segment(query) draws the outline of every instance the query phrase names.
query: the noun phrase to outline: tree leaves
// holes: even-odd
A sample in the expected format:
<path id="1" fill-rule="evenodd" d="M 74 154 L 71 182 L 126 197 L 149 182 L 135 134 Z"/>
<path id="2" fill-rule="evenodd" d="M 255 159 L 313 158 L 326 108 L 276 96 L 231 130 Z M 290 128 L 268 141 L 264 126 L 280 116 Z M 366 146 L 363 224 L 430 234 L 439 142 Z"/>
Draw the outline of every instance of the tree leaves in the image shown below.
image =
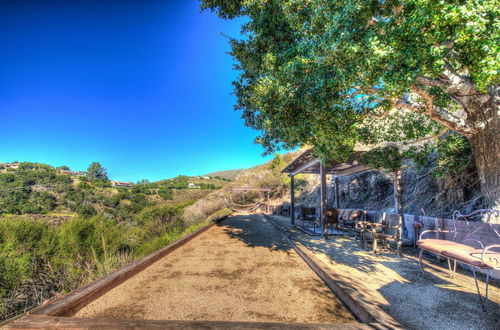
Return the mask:
<path id="1" fill-rule="evenodd" d="M 365 119 L 364 114 L 390 110 L 401 100 L 406 101 L 418 77 L 435 79 L 451 68 L 456 74 L 471 80 L 481 92 L 499 81 L 500 56 L 498 51 L 500 6 L 494 1 L 462 1 L 412 0 L 403 2 L 399 0 L 375 1 L 358 0 L 342 1 L 320 0 L 248 0 L 244 1 L 204 0 L 201 8 L 210 8 L 226 19 L 244 15 L 249 19 L 243 28 L 244 40 L 231 40 L 232 53 L 242 73 L 234 84 L 237 101 L 235 108 L 242 111 L 246 125 L 262 132 L 255 141 L 262 144 L 267 153 L 308 144 L 313 146 L 316 154 L 323 158 L 340 160 L 351 153 L 356 142 L 369 143 L 384 141 L 411 141 L 434 135 L 444 129 L 430 118 L 424 106 L 425 100 L 412 96 L 413 101 L 423 105 L 410 111 L 396 107 L 392 114 L 379 121 Z M 441 85 L 430 87 L 418 86 L 434 99 L 435 105 L 454 113 L 459 107 Z"/>

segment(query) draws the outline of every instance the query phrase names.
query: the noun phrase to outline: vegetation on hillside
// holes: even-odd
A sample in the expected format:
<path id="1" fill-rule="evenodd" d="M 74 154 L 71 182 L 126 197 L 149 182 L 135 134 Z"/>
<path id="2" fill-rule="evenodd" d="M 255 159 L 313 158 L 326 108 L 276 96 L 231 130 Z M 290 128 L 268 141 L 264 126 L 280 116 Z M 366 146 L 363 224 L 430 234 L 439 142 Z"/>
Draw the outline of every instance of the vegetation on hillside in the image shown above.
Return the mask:
<path id="1" fill-rule="evenodd" d="M 207 176 L 213 178 L 220 179 L 228 181 L 234 181 L 237 176 L 245 172 L 247 170 L 241 169 L 236 169 L 234 170 L 230 170 L 213 172 L 206 175 Z"/>
<path id="2" fill-rule="evenodd" d="M 44 300 L 73 289 L 135 259 L 146 255 L 164 246 L 204 224 L 225 214 L 219 209 L 188 223 L 184 219 L 184 209 L 228 182 L 224 180 L 211 179 L 197 184 L 197 189 L 188 189 L 193 179 L 186 176 L 155 182 L 142 181 L 130 188 L 112 188 L 105 170 L 99 163 L 93 163 L 89 168 L 85 177 L 72 176 L 60 171 L 69 171 L 67 167 L 57 169 L 45 164 L 29 163 L 20 163 L 17 169 L 7 168 L 0 170 L 0 320 L 11 317 L 18 313 L 41 304 Z"/>
<path id="3" fill-rule="evenodd" d="M 105 169 L 98 163 L 92 163 L 89 167 L 86 177 L 71 176 L 51 166 L 43 164 L 25 162 L 19 164 L 18 169 L 8 169 L 0 170 L 0 214 L 13 214 L 17 215 L 30 214 L 73 213 L 84 218 L 93 216 L 99 213 L 118 220 L 124 220 L 140 211 L 145 207 L 166 201 L 177 202 L 177 195 L 183 196 L 182 202 L 187 202 L 186 196 L 193 195 L 197 198 L 204 196 L 211 190 L 215 190 L 226 184 L 225 180 L 211 180 L 207 182 L 197 183 L 197 187 L 202 193 L 197 192 L 189 193 L 177 193 L 181 190 L 188 190 L 190 181 L 194 181 L 190 177 L 184 176 L 153 182 L 142 181 L 130 188 L 120 187 L 112 188 Z"/>
<path id="4" fill-rule="evenodd" d="M 280 199 L 287 194 L 290 186 L 290 178 L 285 174 L 281 173 L 285 166 L 293 160 L 301 152 L 292 152 L 284 155 L 276 154 L 274 159 L 263 165 L 256 166 L 246 170 L 240 171 L 238 176 L 228 185 L 219 190 L 211 193 L 206 197 L 187 207 L 184 214 L 186 223 L 191 224 L 196 223 L 208 217 L 214 217 L 214 215 L 229 214 L 231 211 L 229 203 L 229 192 L 231 187 L 267 188 L 271 188 L 270 199 Z M 244 204 L 251 204 L 263 198 L 263 194 L 258 192 L 248 192 L 246 193 L 232 193 L 232 200 L 237 203 Z M 300 174 L 296 179 L 300 186 L 303 179 Z"/>

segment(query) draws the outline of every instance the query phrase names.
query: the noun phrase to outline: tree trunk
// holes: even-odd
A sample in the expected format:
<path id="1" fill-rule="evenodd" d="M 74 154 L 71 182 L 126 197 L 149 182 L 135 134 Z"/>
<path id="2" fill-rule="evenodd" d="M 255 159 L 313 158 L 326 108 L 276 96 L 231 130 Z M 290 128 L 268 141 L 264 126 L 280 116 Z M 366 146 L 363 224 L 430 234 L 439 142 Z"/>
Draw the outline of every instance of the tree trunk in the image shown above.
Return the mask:
<path id="1" fill-rule="evenodd" d="M 472 135 L 468 137 L 471 146 L 479 176 L 481 185 L 481 189 L 488 207 L 493 208 L 500 209 L 500 106 L 500 90 L 497 85 L 495 88 L 491 88 L 489 93 L 491 98 L 485 103 L 481 104 L 481 109 L 477 109 L 471 113 L 471 118 L 475 124 L 477 131 Z"/>
<path id="2" fill-rule="evenodd" d="M 497 124 L 497 127 L 485 129 L 469 138 L 480 180 L 482 192 L 484 196 L 488 207 L 500 209 L 500 128 Z"/>

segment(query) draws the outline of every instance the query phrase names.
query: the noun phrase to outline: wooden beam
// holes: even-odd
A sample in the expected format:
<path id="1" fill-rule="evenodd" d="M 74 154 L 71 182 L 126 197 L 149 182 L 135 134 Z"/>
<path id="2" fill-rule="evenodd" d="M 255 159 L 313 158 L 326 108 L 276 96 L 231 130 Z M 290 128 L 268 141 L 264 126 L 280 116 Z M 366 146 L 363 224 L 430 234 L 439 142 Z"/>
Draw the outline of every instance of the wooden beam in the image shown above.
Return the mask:
<path id="1" fill-rule="evenodd" d="M 327 200 L 327 196 L 326 173 L 326 169 L 323 163 L 321 163 L 320 166 L 320 221 L 322 237 L 325 238 L 327 237 L 326 232 L 326 216 Z"/>
<path id="2" fill-rule="evenodd" d="M 318 159 L 314 159 L 300 166 L 292 172 L 291 171 L 291 175 L 296 175 L 302 172 L 310 167 L 314 166 L 320 163 L 320 160 Z"/>
<path id="3" fill-rule="evenodd" d="M 291 175 L 291 208 L 290 212 L 291 216 L 291 223 L 292 225 L 295 224 L 295 199 L 294 192 L 295 194 L 294 179 L 294 175 Z"/>
<path id="4" fill-rule="evenodd" d="M 348 176 L 372 170 L 374 169 L 367 166 L 362 165 L 358 165 L 350 168 L 337 170 L 330 171 L 329 170 L 330 174 L 334 174 L 340 177 L 344 176 Z"/>
<path id="5" fill-rule="evenodd" d="M 373 329 L 373 325 L 369 325 L 360 323 L 323 323 L 319 324 L 311 323 L 260 322 L 243 322 L 221 321 L 193 320 L 142 320 L 132 319 L 86 318 L 38 316 L 30 316 L 15 322 L 8 327 L 11 329 L 83 329 L 188 329 L 261 329 L 277 329 L 275 330 L 299 329 L 303 330 L 308 329 Z"/>

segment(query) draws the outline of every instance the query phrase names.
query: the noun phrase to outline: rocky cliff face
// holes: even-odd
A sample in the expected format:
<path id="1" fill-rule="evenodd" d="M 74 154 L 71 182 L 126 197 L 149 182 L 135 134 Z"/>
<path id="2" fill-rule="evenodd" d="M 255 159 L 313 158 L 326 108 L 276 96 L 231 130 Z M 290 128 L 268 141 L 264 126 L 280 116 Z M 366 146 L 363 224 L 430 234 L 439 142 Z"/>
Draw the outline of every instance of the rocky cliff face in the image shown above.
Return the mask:
<path id="1" fill-rule="evenodd" d="M 403 170 L 402 183 L 402 207 L 404 213 L 442 217 L 450 217 L 454 210 L 458 210 L 464 214 L 483 207 L 483 199 L 480 193 L 479 178 L 476 170 L 472 164 L 460 174 L 443 178 L 435 178 L 432 174 L 432 168 L 424 168 L 418 172 L 413 164 L 408 162 Z M 394 211 L 392 174 L 382 171 L 375 170 L 339 179 L 340 208 L 360 208 L 376 210 Z M 296 203 L 311 206 L 318 206 L 320 201 L 319 184 L 319 175 L 303 175 L 303 182 L 299 186 Z M 334 206 L 333 180 L 329 175 L 328 180 L 328 206 Z"/>

